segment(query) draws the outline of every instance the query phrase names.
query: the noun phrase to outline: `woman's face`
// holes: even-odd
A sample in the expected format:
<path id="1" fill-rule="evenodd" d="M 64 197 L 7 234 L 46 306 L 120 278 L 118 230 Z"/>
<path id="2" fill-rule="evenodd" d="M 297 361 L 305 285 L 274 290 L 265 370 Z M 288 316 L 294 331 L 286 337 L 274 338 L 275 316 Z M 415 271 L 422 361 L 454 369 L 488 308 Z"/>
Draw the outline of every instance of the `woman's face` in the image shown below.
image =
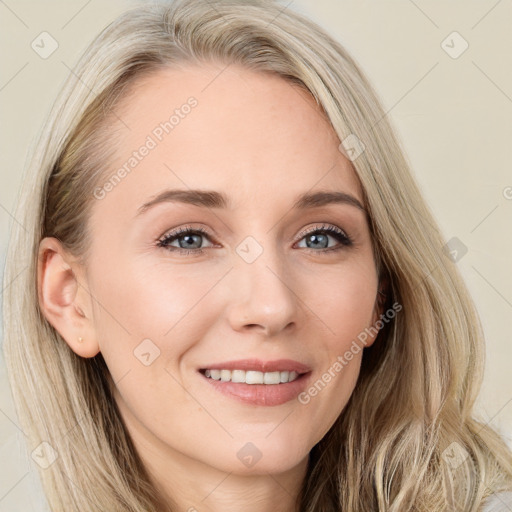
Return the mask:
<path id="1" fill-rule="evenodd" d="M 363 203 L 362 191 L 350 162 L 338 148 L 339 140 L 310 95 L 280 78 L 231 65 L 225 69 L 207 65 L 160 71 L 139 82 L 117 112 L 116 154 L 96 192 L 90 223 L 93 239 L 85 284 L 90 293 L 93 337 L 107 364 L 116 385 L 116 401 L 135 442 L 148 464 L 154 468 L 188 460 L 236 474 L 280 473 L 304 464 L 312 447 L 325 435 L 345 406 L 358 379 L 363 348 L 374 341 L 369 335 L 363 345 L 357 338 L 379 317 L 375 305 L 378 284 L 366 214 L 355 202 Z M 206 377 L 202 369 L 265 370 L 289 372 L 295 363 L 308 372 L 294 383 L 260 384 L 229 383 Z M 298 197 L 321 192 L 339 195 L 340 201 L 304 200 L 297 206 Z M 238 360 L 258 360 L 247 363 L 226 364 Z M 258 366 L 264 364 L 277 361 L 277 366 Z"/>

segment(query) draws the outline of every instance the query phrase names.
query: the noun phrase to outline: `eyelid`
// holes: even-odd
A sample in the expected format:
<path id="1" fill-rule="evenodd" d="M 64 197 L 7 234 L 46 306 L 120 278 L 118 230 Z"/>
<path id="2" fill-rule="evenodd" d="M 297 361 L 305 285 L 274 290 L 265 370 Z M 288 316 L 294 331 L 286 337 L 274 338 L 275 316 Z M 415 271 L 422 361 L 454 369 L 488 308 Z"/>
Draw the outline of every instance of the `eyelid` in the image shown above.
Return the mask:
<path id="1" fill-rule="evenodd" d="M 157 246 L 173 252 L 201 254 L 206 249 L 216 247 L 213 241 L 214 237 L 209 230 L 201 226 L 197 227 L 190 225 L 185 225 L 178 228 L 169 230 L 157 239 Z M 302 240 L 309 234 L 318 232 L 322 233 L 326 233 L 337 240 L 338 244 L 333 247 L 316 250 L 311 248 L 302 248 L 308 251 L 322 253 L 326 253 L 331 251 L 335 251 L 344 247 L 347 248 L 353 245 L 354 241 L 350 235 L 343 229 L 333 224 L 324 222 L 310 227 L 303 230 L 293 239 L 294 245 Z M 212 247 L 190 249 L 175 247 L 168 245 L 169 241 L 178 239 L 183 233 L 192 233 L 202 235 L 210 240 Z"/>
<path id="2" fill-rule="evenodd" d="M 305 236 L 311 233 L 317 232 L 318 231 L 323 232 L 321 231 L 330 232 L 338 232 L 344 235 L 349 241 L 351 238 L 344 229 L 338 227 L 332 224 L 326 223 L 322 223 L 322 225 L 318 225 L 307 228 L 299 233 L 296 240 L 299 241 Z"/>
<path id="3" fill-rule="evenodd" d="M 198 233 L 207 237 L 211 239 L 213 236 L 210 231 L 203 227 L 202 226 L 196 227 L 189 225 L 184 225 L 186 226 L 181 226 L 175 229 L 168 230 L 162 235 L 158 238 L 157 242 L 164 242 L 169 239 L 174 238 L 178 238 L 182 234 L 191 232 Z"/>

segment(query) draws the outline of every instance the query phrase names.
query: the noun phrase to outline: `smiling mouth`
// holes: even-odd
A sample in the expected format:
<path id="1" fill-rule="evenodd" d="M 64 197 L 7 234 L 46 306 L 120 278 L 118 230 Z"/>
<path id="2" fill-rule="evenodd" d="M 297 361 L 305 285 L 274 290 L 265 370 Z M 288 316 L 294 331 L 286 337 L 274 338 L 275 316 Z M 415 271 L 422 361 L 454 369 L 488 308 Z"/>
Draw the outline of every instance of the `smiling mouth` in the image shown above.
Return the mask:
<path id="1" fill-rule="evenodd" d="M 289 383 L 299 379 L 310 372 L 299 373 L 295 371 L 281 371 L 265 372 L 250 370 L 242 370 L 236 369 L 232 370 L 224 369 L 201 369 L 200 372 L 207 378 L 219 381 L 253 385 L 259 384 L 276 385 Z"/>

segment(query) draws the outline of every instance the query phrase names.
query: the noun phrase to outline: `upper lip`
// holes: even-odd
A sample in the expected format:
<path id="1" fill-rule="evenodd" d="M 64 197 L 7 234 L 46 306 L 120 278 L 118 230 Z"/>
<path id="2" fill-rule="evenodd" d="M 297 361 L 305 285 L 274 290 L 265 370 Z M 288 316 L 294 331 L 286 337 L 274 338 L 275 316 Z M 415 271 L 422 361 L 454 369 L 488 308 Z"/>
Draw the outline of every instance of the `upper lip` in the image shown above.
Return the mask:
<path id="1" fill-rule="evenodd" d="M 281 359 L 269 361 L 265 361 L 257 359 L 245 359 L 241 360 L 234 360 L 209 364 L 208 366 L 201 368 L 202 370 L 209 369 L 219 369 L 255 371 L 265 372 L 286 371 L 295 371 L 300 374 L 306 373 L 312 370 L 310 367 L 300 362 L 288 359 Z"/>

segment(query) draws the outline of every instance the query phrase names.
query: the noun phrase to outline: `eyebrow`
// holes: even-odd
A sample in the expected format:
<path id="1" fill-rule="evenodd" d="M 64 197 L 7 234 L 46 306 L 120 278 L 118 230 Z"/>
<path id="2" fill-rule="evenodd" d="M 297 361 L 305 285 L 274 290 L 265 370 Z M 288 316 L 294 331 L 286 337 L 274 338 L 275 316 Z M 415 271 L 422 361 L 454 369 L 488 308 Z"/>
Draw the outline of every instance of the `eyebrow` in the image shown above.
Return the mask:
<path id="1" fill-rule="evenodd" d="M 200 207 L 222 209 L 231 208 L 231 204 L 229 198 L 224 194 L 216 191 L 204 190 L 181 190 L 177 189 L 173 190 L 169 189 L 160 193 L 144 204 L 138 210 L 136 216 L 140 215 L 157 204 L 169 202 L 177 202 L 194 205 Z M 320 207 L 332 204 L 345 204 L 353 206 L 366 213 L 365 208 L 357 198 L 347 193 L 336 191 L 319 191 L 311 193 L 305 193 L 297 197 L 291 209 L 302 210 Z"/>

